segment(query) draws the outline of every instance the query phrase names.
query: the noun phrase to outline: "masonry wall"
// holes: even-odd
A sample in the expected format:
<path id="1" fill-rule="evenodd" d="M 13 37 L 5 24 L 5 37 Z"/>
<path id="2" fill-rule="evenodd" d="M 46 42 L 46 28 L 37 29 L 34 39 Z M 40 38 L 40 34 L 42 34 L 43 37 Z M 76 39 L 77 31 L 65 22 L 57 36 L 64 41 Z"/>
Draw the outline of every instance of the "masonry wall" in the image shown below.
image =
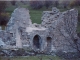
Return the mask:
<path id="1" fill-rule="evenodd" d="M 11 18 L 7 25 L 7 27 L 5 31 L 0 31 L 1 35 L 0 33 L 0 36 L 7 46 L 8 45 L 12 46 L 13 45 L 17 47 L 18 48 L 24 48 L 25 45 L 27 49 L 27 47 L 28 47 L 34 50 L 36 50 L 33 45 L 33 40 L 36 35 L 40 36 L 41 39 L 39 40 L 42 40 L 40 50 L 43 51 L 47 51 L 45 52 L 50 51 L 48 52 L 53 51 L 60 51 L 73 52 L 77 50 L 72 47 L 75 47 L 74 40 L 77 40 L 75 39 L 79 40 L 79 37 L 77 35 L 77 31 L 76 33 L 77 28 L 77 24 L 78 20 L 77 19 L 78 15 L 78 11 L 75 9 L 68 10 L 64 12 L 60 12 L 57 8 L 52 8 L 52 11 L 45 11 L 43 12 L 42 21 L 41 25 L 36 24 L 32 24 L 31 19 L 30 21 L 29 10 L 27 10 L 24 8 L 17 8 L 17 10 L 16 8 L 12 14 Z M 51 40 L 47 42 L 48 39 L 47 38 L 48 38 L 50 39 Z M 52 48 L 48 49 L 50 45 L 50 47 Z M 4 38 L 3 36 L 4 34 Z M 25 13 L 26 12 L 28 13 Z"/>
<path id="2" fill-rule="evenodd" d="M 53 10 L 51 11 L 45 11 L 43 12 L 42 21 L 42 26 L 43 26 L 47 28 L 48 28 L 49 32 L 49 36 L 50 34 L 52 36 L 52 40 L 53 46 L 55 46 L 56 51 L 64 51 L 71 52 L 76 51 L 76 49 L 72 47 L 75 47 L 74 40 L 74 39 L 78 39 L 76 29 L 77 31 L 77 26 L 78 18 L 77 20 L 78 15 L 78 11 L 76 9 L 72 9 L 64 12 L 60 12 L 57 8 L 53 8 Z"/>

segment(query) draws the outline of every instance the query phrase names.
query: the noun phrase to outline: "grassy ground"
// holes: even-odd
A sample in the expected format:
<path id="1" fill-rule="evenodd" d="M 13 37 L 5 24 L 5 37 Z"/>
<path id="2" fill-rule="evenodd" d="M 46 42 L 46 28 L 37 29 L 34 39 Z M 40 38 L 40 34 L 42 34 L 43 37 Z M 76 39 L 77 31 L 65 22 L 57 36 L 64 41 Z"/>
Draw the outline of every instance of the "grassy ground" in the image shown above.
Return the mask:
<path id="1" fill-rule="evenodd" d="M 36 21 L 39 25 L 41 22 L 42 11 L 36 10 L 30 10 L 30 14 L 32 22 L 32 23 L 36 23 Z"/>
<path id="2" fill-rule="evenodd" d="M 40 56 L 40 57 L 36 56 L 31 56 L 29 57 L 9 57 L 11 58 L 6 57 L 8 58 L 4 57 L 0 59 L 1 60 L 40 60 L 40 58 L 42 58 L 42 60 L 51 60 L 49 59 L 58 60 L 62 60 L 58 57 L 48 56 Z"/>

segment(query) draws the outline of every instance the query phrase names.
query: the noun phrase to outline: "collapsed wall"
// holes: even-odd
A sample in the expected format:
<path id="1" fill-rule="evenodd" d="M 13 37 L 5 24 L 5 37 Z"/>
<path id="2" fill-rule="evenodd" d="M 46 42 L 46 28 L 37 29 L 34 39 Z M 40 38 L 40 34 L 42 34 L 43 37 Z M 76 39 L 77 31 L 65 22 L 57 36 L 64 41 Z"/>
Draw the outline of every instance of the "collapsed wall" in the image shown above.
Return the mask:
<path id="1" fill-rule="evenodd" d="M 13 12 L 9 21 L 6 28 L 6 33 L 10 34 L 11 36 L 8 37 L 10 38 L 12 35 L 12 40 L 11 38 L 10 41 L 15 41 L 16 46 L 15 44 L 15 46 L 22 47 L 22 40 L 21 42 L 22 38 L 23 38 L 25 37 L 21 35 L 25 32 L 25 31 L 26 27 L 33 25 L 32 24 L 31 20 L 30 19 L 29 10 L 25 8 L 16 8 Z M 26 32 L 25 35 L 27 38 L 26 34 Z"/>
<path id="2" fill-rule="evenodd" d="M 7 25 L 7 30 L 9 30 L 10 32 L 10 30 L 14 32 L 14 30 L 20 27 L 26 28 L 26 27 L 31 25 L 32 23 L 30 19 L 29 10 L 25 8 L 16 8 L 13 12 L 9 21 Z"/>
<path id="3" fill-rule="evenodd" d="M 57 8 L 53 7 L 55 8 L 52 8 L 52 11 L 44 11 L 43 14 L 42 19 L 42 23 L 40 25 L 36 24 L 32 24 L 31 20 L 30 19 L 29 10 L 28 10 L 24 8 L 19 8 L 15 9 L 13 13 L 12 14 L 11 18 L 7 25 L 7 27 L 5 31 L 0 31 L 0 36 L 4 42 L 8 45 L 14 45 L 18 47 L 16 48 L 24 48 L 22 47 L 26 45 L 35 50 L 36 49 L 40 49 L 42 51 L 63 51 L 72 52 L 77 50 L 72 47 L 75 47 L 74 41 L 80 39 L 77 36 L 77 31 L 76 33 L 77 28 L 77 24 L 78 20 L 77 19 L 78 15 L 78 11 L 76 9 L 72 9 L 64 12 L 60 12 Z M 4 34 L 4 38 L 3 36 Z"/>
<path id="4" fill-rule="evenodd" d="M 78 16 L 78 11 L 76 9 L 72 9 L 64 12 L 60 12 L 57 8 L 53 8 L 52 11 L 45 11 L 43 12 L 42 21 L 41 25 L 47 28 L 48 28 L 49 32 L 49 35 L 51 35 L 53 39 L 52 40 L 52 44 L 55 46 L 56 50 L 57 50 L 60 51 L 58 50 L 63 51 L 68 51 L 66 52 L 70 51 L 68 52 L 72 51 L 76 51 L 77 50 L 72 47 L 75 47 L 74 42 L 75 39 L 78 39 L 76 29 L 77 31 L 77 26 L 78 18 L 77 20 Z"/>

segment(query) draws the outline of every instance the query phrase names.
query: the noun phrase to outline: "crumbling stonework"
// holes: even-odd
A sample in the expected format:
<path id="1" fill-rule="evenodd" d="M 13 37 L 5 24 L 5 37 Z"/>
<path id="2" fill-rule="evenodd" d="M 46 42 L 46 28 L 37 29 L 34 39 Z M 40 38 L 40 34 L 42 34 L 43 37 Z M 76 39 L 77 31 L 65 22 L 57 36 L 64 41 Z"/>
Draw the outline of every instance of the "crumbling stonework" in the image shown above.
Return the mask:
<path id="1" fill-rule="evenodd" d="M 55 12 L 55 10 L 49 11 L 44 11 L 43 13 L 42 22 L 42 26 L 46 27 L 46 29 L 47 27 L 49 31 L 49 35 L 53 37 L 52 40 L 52 44 L 55 46 L 56 50 L 72 51 L 76 50 L 74 49 L 72 49 L 71 43 L 73 46 L 73 41 L 74 39 L 78 39 L 76 31 L 77 29 L 77 23 L 78 11 L 76 9 L 72 9 L 64 12 L 60 12 L 57 8 Z"/>
<path id="2" fill-rule="evenodd" d="M 76 39 L 80 39 L 77 36 L 76 30 L 77 28 L 77 24 L 78 20 L 77 19 L 78 15 L 78 11 L 76 9 L 72 9 L 64 12 L 60 12 L 57 8 L 54 7 L 53 9 L 52 7 L 52 11 L 44 11 L 43 14 L 41 21 L 42 19 L 42 23 L 40 24 L 39 24 L 34 23 L 33 25 L 30 19 L 29 10 L 24 8 L 19 8 L 15 9 L 11 16 L 11 18 L 7 25 L 6 30 L 4 31 L 0 31 L 1 35 L 0 33 L 0 37 L 2 40 L 6 45 L 15 46 L 15 48 L 24 48 L 24 47 L 29 49 L 29 48 L 36 51 L 37 50 L 43 51 L 46 52 L 56 51 L 73 52 L 77 50 L 75 49 L 71 46 L 75 46 L 73 41 Z M 3 36 L 4 34 L 4 38 Z"/>

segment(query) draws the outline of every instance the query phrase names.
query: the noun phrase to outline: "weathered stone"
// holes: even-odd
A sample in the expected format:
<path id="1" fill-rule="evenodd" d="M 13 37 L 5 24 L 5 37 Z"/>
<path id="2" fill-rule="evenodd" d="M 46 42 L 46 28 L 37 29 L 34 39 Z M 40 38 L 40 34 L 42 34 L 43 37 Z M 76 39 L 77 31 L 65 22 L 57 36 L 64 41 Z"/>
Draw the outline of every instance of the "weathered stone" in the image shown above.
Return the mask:
<path id="1" fill-rule="evenodd" d="M 75 44 L 73 43 L 73 39 L 75 39 L 75 36 L 78 40 L 76 29 L 77 31 L 77 21 L 78 13 L 76 9 L 72 9 L 64 12 L 59 12 L 59 10 L 55 8 L 51 9 L 53 10 L 54 11 L 53 12 L 51 11 L 50 13 L 49 11 L 47 14 L 47 11 L 43 12 L 42 21 L 42 26 L 49 28 L 47 29 L 50 30 L 49 33 L 49 35 L 53 36 L 53 40 L 52 38 L 53 42 L 52 44 L 55 46 L 56 50 L 70 51 L 75 51 L 77 50 L 72 47 L 71 48 L 71 44 Z M 55 14 L 54 14 L 52 13 L 55 11 L 56 10 Z M 51 15 L 50 16 L 51 12 L 53 15 Z"/>
<path id="2" fill-rule="evenodd" d="M 0 30 L 2 30 L 2 27 L 0 25 Z"/>
<path id="3" fill-rule="evenodd" d="M 58 10 L 60 9 L 58 9 L 55 7 L 53 7 L 52 10 L 54 14 L 61 12 Z"/>
<path id="4" fill-rule="evenodd" d="M 4 46 L 5 44 L 0 37 L 0 46 Z"/>
<path id="5" fill-rule="evenodd" d="M 29 11 L 28 9 L 22 8 L 17 8 L 17 10 L 16 8 L 12 14 L 10 21 L 8 23 L 5 31 L 0 31 L 0 38 L 2 38 L 2 40 L 7 46 L 8 44 L 7 48 L 11 49 L 14 48 L 12 49 L 19 48 L 24 48 L 36 51 L 43 52 L 47 52 L 47 53 L 59 51 L 71 52 L 75 52 L 77 50 L 72 47 L 75 47 L 75 45 L 73 41 L 74 40 L 76 39 L 79 40 L 79 37 L 78 37 L 76 32 L 77 26 L 78 19 L 77 21 L 78 13 L 79 12 L 75 9 L 68 10 L 64 12 L 60 12 L 57 8 L 52 8 L 52 11 L 44 11 L 43 14 L 42 19 L 41 17 L 42 23 L 40 24 L 35 24 L 37 23 L 32 24 L 31 19 L 30 21 Z"/>

